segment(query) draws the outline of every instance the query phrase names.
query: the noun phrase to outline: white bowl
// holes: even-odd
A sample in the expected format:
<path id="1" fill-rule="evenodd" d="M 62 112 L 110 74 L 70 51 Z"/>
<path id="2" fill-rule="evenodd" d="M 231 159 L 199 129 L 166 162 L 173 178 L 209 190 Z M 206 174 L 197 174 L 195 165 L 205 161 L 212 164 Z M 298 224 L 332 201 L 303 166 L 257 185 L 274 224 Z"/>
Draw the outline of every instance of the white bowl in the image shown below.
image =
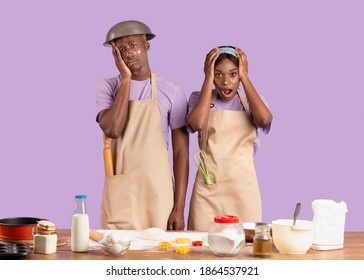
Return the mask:
<path id="1" fill-rule="evenodd" d="M 272 221 L 272 233 L 273 243 L 280 253 L 291 254 L 305 254 L 309 249 L 313 242 L 314 230 L 313 222 L 306 220 L 296 220 L 296 225 L 292 227 L 293 221 L 292 219 L 280 219 L 278 220 Z"/>

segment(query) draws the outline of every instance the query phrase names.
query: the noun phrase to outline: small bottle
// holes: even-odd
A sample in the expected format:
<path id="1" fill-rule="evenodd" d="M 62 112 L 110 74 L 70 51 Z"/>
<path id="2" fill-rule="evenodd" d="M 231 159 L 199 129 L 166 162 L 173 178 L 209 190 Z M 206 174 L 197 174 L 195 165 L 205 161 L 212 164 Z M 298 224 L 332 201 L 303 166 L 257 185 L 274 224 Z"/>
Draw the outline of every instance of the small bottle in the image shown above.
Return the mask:
<path id="1" fill-rule="evenodd" d="M 75 195 L 75 204 L 73 212 L 71 231 L 71 250 L 74 252 L 87 252 L 89 245 L 89 219 L 86 206 L 86 201 L 87 195 Z"/>
<path id="2" fill-rule="evenodd" d="M 255 227 L 255 234 L 253 240 L 253 253 L 255 256 L 266 257 L 271 255 L 272 253 L 272 239 L 270 235 L 270 227 L 267 225 L 260 225 Z"/>

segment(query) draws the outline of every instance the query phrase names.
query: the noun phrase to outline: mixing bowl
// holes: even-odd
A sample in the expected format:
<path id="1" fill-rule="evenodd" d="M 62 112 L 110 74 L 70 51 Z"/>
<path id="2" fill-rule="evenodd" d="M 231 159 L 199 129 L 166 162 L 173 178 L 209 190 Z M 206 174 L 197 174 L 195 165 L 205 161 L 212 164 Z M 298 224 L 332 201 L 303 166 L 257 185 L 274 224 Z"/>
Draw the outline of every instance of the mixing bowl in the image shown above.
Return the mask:
<path id="1" fill-rule="evenodd" d="M 293 226 L 293 219 L 281 219 L 272 221 L 272 231 L 273 243 L 280 253 L 291 254 L 305 254 L 309 249 L 313 241 L 313 237 L 314 231 L 313 222 L 306 220 L 296 220 L 296 224 L 297 225 Z"/>

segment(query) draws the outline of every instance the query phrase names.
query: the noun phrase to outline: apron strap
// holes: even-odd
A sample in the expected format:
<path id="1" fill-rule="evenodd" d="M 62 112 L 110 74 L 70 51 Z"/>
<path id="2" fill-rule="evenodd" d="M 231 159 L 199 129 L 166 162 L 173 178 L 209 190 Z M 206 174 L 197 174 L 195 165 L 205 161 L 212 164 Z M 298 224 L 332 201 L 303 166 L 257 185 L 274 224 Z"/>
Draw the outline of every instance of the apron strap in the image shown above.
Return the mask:
<path id="1" fill-rule="evenodd" d="M 244 109 L 247 113 L 249 113 L 249 109 L 250 111 L 248 104 L 241 91 L 240 90 L 239 88 L 237 91 L 238 94 Z"/>
<path id="2" fill-rule="evenodd" d="M 210 108 L 213 108 L 214 106 L 214 104 L 216 100 L 218 92 L 215 88 L 212 92 L 211 102 L 210 104 Z"/>
<path id="3" fill-rule="evenodd" d="M 151 71 L 151 79 L 152 91 L 151 95 L 153 100 L 155 100 L 157 97 L 157 87 L 156 82 L 155 73 Z"/>

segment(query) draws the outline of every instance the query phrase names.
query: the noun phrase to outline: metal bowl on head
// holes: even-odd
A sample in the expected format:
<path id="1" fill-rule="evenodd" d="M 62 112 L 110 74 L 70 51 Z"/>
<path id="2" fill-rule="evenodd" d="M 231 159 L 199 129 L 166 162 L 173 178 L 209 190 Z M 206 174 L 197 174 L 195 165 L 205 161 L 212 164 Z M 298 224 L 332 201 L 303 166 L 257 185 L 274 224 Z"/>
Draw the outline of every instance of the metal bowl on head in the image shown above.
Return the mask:
<path id="1" fill-rule="evenodd" d="M 146 39 L 147 41 L 153 39 L 155 36 L 150 29 L 145 23 L 135 20 L 128 20 L 126 21 L 120 22 L 114 25 L 108 32 L 106 36 L 106 39 L 103 45 L 106 46 L 111 46 L 111 42 L 115 40 L 116 39 L 126 36 L 135 35 L 141 35 L 145 34 L 146 35 Z"/>
<path id="2" fill-rule="evenodd" d="M 245 238 L 246 242 L 251 243 L 253 242 L 253 240 L 255 233 L 255 227 L 261 225 L 267 225 L 269 226 L 271 231 L 272 231 L 272 227 L 270 223 L 260 222 L 240 222 L 240 223 L 244 230 L 245 234 Z"/>

